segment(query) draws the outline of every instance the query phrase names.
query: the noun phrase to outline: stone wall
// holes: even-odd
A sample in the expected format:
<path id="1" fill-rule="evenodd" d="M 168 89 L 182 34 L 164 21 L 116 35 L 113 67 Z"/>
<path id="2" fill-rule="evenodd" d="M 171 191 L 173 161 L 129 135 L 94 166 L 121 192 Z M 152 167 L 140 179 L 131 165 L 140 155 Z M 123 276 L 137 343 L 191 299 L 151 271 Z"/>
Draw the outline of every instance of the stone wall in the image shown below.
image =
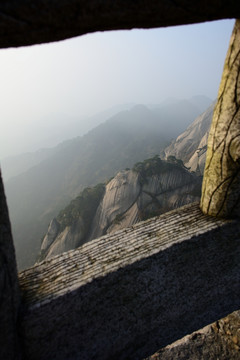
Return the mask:
<path id="1" fill-rule="evenodd" d="M 140 359 L 150 355 L 160 348 L 218 319 L 239 308 L 240 290 L 240 226 L 238 221 L 217 220 L 202 214 L 197 204 L 193 204 L 110 235 L 102 237 L 84 245 L 78 249 L 55 257 L 23 272 L 19 276 L 23 301 L 21 323 L 21 331 L 26 359 L 102 359 Z"/>

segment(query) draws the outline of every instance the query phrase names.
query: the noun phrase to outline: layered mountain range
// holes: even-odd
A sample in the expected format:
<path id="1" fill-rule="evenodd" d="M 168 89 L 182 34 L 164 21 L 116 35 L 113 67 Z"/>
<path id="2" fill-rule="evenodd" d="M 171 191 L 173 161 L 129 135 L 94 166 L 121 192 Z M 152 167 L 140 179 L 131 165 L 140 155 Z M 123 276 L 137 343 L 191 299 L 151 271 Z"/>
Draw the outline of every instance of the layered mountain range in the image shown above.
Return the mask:
<path id="1" fill-rule="evenodd" d="M 166 160 L 162 160 L 157 156 L 136 164 L 133 168 L 121 171 L 106 185 L 100 184 L 92 189 L 87 189 L 67 207 L 59 213 L 58 217 L 53 219 L 43 240 L 39 260 L 50 257 L 77 247 L 90 240 L 132 225 L 138 222 L 200 199 L 202 176 L 204 168 L 207 146 L 207 140 L 214 107 L 214 103 L 202 114 L 197 119 L 164 150 Z M 89 205 L 92 210 L 90 215 L 88 211 Z M 85 206 L 83 200 L 85 197 Z"/>
<path id="2" fill-rule="evenodd" d="M 16 250 L 19 269 L 30 266 L 34 263 L 49 223 L 54 217 L 59 223 L 58 213 L 68 205 L 70 201 L 80 196 L 84 188 L 93 187 L 100 183 L 104 183 L 101 201 L 110 198 L 106 195 L 109 190 L 107 183 L 111 177 L 115 177 L 120 170 L 133 167 L 135 163 L 160 153 L 162 158 L 171 154 L 166 148 L 170 141 L 188 127 L 200 112 L 201 105 L 197 98 L 193 101 L 174 101 L 159 105 L 152 105 L 148 107 L 141 105 L 135 106 L 129 110 L 121 111 L 83 136 L 67 141 L 52 149 L 46 150 L 37 155 L 33 154 L 27 158 L 22 157 L 18 164 L 26 162 L 24 166 L 12 166 L 10 179 L 5 184 Z M 84 235 L 74 242 L 74 244 L 84 242 L 107 231 L 115 230 L 120 226 L 126 226 L 131 223 L 126 215 L 124 221 L 120 221 L 121 211 L 113 227 L 111 215 L 109 219 L 111 226 L 104 226 L 104 231 L 97 230 L 96 221 L 93 217 L 99 214 L 99 205 L 97 201 L 95 211 L 91 218 L 91 235 L 85 220 L 84 227 Z M 129 170 L 126 171 L 125 177 L 134 182 L 134 187 L 129 181 L 129 188 L 139 188 L 139 174 L 136 178 L 136 172 L 128 174 Z M 140 198 L 148 199 L 145 191 L 139 198 L 134 200 L 138 205 L 139 215 L 146 204 L 140 206 Z M 160 194 L 151 188 L 152 199 Z M 65 241 L 62 250 L 69 249 L 71 240 L 67 246 Z M 144 218 L 137 214 L 133 221 Z M 154 201 L 150 207 L 155 215 Z M 133 216 L 133 207 L 127 215 Z M 50 253 L 49 247 L 45 247 L 45 253 Z M 101 214 L 101 223 L 105 224 L 102 220 L 105 215 Z M 123 193 L 120 185 L 118 194 Z M 182 158 L 181 154 L 177 156 L 173 155 L 177 158 Z M 5 163 L 3 175 L 7 168 Z M 172 207 L 166 205 L 166 210 Z M 82 228 L 78 222 L 78 229 Z M 183 204 L 179 199 L 179 205 Z M 187 171 L 183 166 L 182 170 Z"/>

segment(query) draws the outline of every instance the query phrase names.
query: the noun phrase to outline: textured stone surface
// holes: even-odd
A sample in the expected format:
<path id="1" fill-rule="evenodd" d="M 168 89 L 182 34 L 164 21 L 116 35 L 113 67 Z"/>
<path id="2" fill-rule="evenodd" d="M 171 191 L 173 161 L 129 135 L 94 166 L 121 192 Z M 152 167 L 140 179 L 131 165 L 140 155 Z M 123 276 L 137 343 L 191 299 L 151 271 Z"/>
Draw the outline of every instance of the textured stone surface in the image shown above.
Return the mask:
<path id="1" fill-rule="evenodd" d="M 20 46 L 60 40 L 96 31 L 120 29 L 147 28 L 195 23 L 200 22 L 220 19 L 240 17 L 240 6 L 236 0 L 214 0 L 193 2 L 182 0 L 178 2 L 167 0 L 151 0 L 149 3 L 144 0 L 129 0 L 125 1 L 119 0 L 93 0 L 89 1 L 83 0 L 59 0 L 57 1 L 47 0 L 7 0 L 2 0 L 0 4 L 0 29 L 1 33 L 0 42 L 0 47 L 5 47 Z"/>
<path id="2" fill-rule="evenodd" d="M 198 148 L 187 163 L 185 165 L 193 171 L 195 171 L 200 174 L 203 175 L 204 173 L 205 164 L 206 160 L 207 144 L 209 132 L 208 130 L 202 138 L 198 146 Z"/>
<path id="3" fill-rule="evenodd" d="M 224 217 L 239 216 L 240 212 L 240 20 L 237 20 L 231 38 L 229 48 L 225 62 L 222 78 L 219 90 L 217 104 L 215 108 L 214 114 L 208 141 L 208 149 L 202 189 L 201 208 L 204 213 L 211 215 Z"/>
<path id="4" fill-rule="evenodd" d="M 186 131 L 179 135 L 165 150 L 166 159 L 170 154 L 182 160 L 186 166 L 191 168 L 191 171 L 196 171 L 199 166 L 200 170 L 200 173 L 203 174 L 205 164 L 206 154 L 206 148 L 208 136 L 213 114 L 215 103 L 214 103 L 188 127 Z"/>
<path id="5" fill-rule="evenodd" d="M 215 360 L 219 359 L 224 360 L 239 360 L 240 356 L 240 311 L 236 311 L 224 318 L 215 322 L 192 334 L 185 337 L 162 349 L 146 359 L 144 360 L 181 360 L 185 359 L 198 360 Z"/>
<path id="6" fill-rule="evenodd" d="M 15 254 L 8 213 L 1 176 L 0 172 L 0 359 L 8 360 L 12 359 L 13 360 L 20 358 L 17 329 L 17 322 L 20 300 L 20 296 L 18 284 Z"/>
<path id="7" fill-rule="evenodd" d="M 104 234 L 108 228 L 113 222 L 117 215 L 126 213 L 128 209 L 130 209 L 138 197 L 140 193 L 141 189 L 137 173 L 132 171 L 120 171 L 107 185 L 105 194 L 97 210 L 97 212 L 92 225 L 92 231 L 88 239 L 93 239 L 98 237 Z"/>
<path id="8" fill-rule="evenodd" d="M 150 206 L 158 214 L 168 211 L 189 203 L 199 200 L 198 194 L 194 194 L 194 189 L 200 186 L 201 180 L 194 176 L 184 169 L 177 166 L 166 171 L 156 175 L 148 176 L 143 184 L 141 184 L 141 175 L 131 170 L 127 171 L 122 171 L 107 185 L 104 197 L 98 208 L 92 227 L 93 229 L 89 237 L 89 240 L 120 229 L 131 226 L 141 220 L 143 213 L 150 214 Z"/>
<path id="9" fill-rule="evenodd" d="M 51 257 L 60 253 L 76 248 L 81 245 L 81 243 L 84 238 L 84 226 L 83 221 L 81 217 L 78 217 L 80 218 L 71 225 L 73 226 L 67 226 L 55 239 L 53 244 L 52 245 L 48 250 L 48 257 Z M 47 233 L 46 238 L 49 237 Z"/>
<path id="10" fill-rule="evenodd" d="M 217 219 L 203 215 L 196 203 L 135 225 L 131 228 L 91 241 L 78 249 L 53 258 L 23 272 L 19 276 L 23 300 L 23 311 L 21 321 L 24 349 L 27 359 L 138 359 L 151 355 L 160 348 L 218 319 L 239 308 L 240 288 L 240 222 Z"/>
<path id="11" fill-rule="evenodd" d="M 49 225 L 47 233 L 44 238 L 41 245 L 41 249 L 42 251 L 46 251 L 51 245 L 56 238 L 57 235 L 59 230 L 59 225 L 56 219 L 54 219 L 56 218 L 52 219 Z"/>

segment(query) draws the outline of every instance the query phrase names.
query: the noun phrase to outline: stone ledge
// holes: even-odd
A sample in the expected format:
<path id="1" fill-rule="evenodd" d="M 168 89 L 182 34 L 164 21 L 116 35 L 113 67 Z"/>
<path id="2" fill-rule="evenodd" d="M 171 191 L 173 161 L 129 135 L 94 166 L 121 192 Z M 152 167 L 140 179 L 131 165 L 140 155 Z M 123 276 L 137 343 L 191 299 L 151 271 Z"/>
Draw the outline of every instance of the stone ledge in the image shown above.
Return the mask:
<path id="1" fill-rule="evenodd" d="M 203 328 L 187 336 L 160 350 L 153 355 L 144 360 L 182 360 L 186 359 L 197 360 L 202 360 L 206 359 L 211 360 L 224 359 L 239 360 L 240 356 L 240 310 L 234 312 L 226 317 Z"/>
<path id="2" fill-rule="evenodd" d="M 118 232 L 92 241 L 75 250 L 41 263 L 19 274 L 23 302 L 20 333 L 22 334 L 27 359 L 44 359 L 49 358 L 60 359 L 139 359 L 151 355 L 160 348 L 218 319 L 239 308 L 240 288 L 240 226 L 238 221 L 217 220 L 202 214 L 197 204 L 192 204 Z"/>
<path id="3" fill-rule="evenodd" d="M 105 276 L 110 273 L 144 258 L 148 257 L 173 245 L 199 235 L 216 228 L 231 223 L 229 220 L 221 220 L 203 215 L 199 208 L 198 203 L 187 205 L 158 217 L 153 218 L 117 232 L 113 234 L 103 236 L 88 243 L 80 247 L 76 250 L 72 250 L 44 261 L 18 274 L 24 301 L 30 306 L 36 305 L 64 294 L 86 284 L 99 277 Z"/>

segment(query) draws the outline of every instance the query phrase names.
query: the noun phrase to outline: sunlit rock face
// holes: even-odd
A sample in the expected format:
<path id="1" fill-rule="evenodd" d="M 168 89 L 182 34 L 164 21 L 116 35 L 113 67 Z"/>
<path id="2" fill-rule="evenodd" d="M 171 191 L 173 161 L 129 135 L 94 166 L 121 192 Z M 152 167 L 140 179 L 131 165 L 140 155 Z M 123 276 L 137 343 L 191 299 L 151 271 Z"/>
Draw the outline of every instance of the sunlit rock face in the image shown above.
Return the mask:
<path id="1" fill-rule="evenodd" d="M 215 101 L 204 113 L 197 117 L 195 121 L 181 134 L 165 149 L 165 155 L 166 159 L 171 155 L 175 156 L 183 161 L 186 167 L 189 167 L 191 171 L 197 171 L 201 174 L 203 174 L 205 164 L 207 147 L 207 143 L 209 131 L 213 115 L 213 111 L 215 106 Z"/>
<path id="2" fill-rule="evenodd" d="M 59 230 L 59 224 L 55 218 L 53 219 L 52 219 L 49 225 L 47 233 L 44 238 L 42 242 L 41 249 L 44 251 L 46 251 L 51 245 L 56 238 L 57 235 Z"/>
<path id="3" fill-rule="evenodd" d="M 240 19 L 237 18 L 230 41 L 228 52 L 225 61 L 224 68 L 218 94 L 218 98 L 209 135 L 205 170 L 204 174 L 200 207 L 204 214 L 220 217 L 231 218 L 239 217 L 240 211 L 240 128 L 240 83 L 239 79 L 240 69 Z"/>
<path id="4" fill-rule="evenodd" d="M 53 243 L 49 248 L 47 257 L 51 257 L 60 253 L 76 248 L 81 245 L 81 243 L 84 238 L 84 225 L 83 221 L 81 217 L 79 217 L 79 219 L 70 226 L 66 226 L 64 230 L 58 234 L 57 235 Z M 45 236 L 48 237 L 48 234 Z"/>
<path id="5" fill-rule="evenodd" d="M 141 187 L 139 181 L 139 174 L 133 171 L 126 170 L 118 173 L 106 186 L 106 191 L 104 196 L 97 210 L 96 216 L 93 221 L 91 234 L 88 239 L 90 240 L 98 237 L 104 234 L 114 222 L 118 223 L 118 216 L 128 213 L 128 222 L 125 221 L 125 227 L 132 223 L 135 223 L 137 219 L 137 214 L 133 215 L 134 211 L 135 210 L 131 209 L 139 195 L 141 191 Z"/>
<path id="6" fill-rule="evenodd" d="M 185 204 L 198 200 L 198 195 L 194 195 L 194 189 L 198 183 L 197 178 L 182 168 L 175 166 L 165 172 L 146 177 L 143 182 L 142 176 L 139 172 L 134 180 L 136 190 L 134 196 L 130 197 L 125 196 L 131 188 L 133 184 L 120 183 L 118 188 L 116 190 L 120 196 L 117 205 L 117 211 L 113 213 L 110 208 L 104 206 L 109 195 L 107 191 L 106 192 L 103 200 L 99 207 L 99 212 L 96 216 L 95 220 L 97 235 L 100 236 L 106 233 L 113 232 L 125 227 L 128 227 L 141 220 L 160 214 L 178 207 Z M 123 194 L 123 198 L 125 198 L 124 209 L 121 205 L 121 194 Z M 105 229 L 98 225 L 101 224 L 101 220 L 105 220 Z M 129 174 L 137 174 L 133 171 L 128 171 Z M 107 213 L 111 214 L 110 216 L 106 216 Z"/>
<path id="7" fill-rule="evenodd" d="M 132 170 L 125 170 L 120 172 L 104 186 L 104 189 L 98 198 L 98 202 L 93 207 L 90 202 L 97 199 L 89 198 L 86 205 L 81 203 L 81 209 L 73 208 L 76 214 L 81 214 L 66 221 L 69 217 L 69 212 L 73 213 L 71 208 L 71 204 L 61 212 L 61 216 L 59 216 L 51 222 L 47 232 L 43 240 L 41 250 L 41 259 L 48 258 L 79 246 L 84 243 L 100 236 L 117 231 L 123 228 L 129 227 L 138 222 L 163 213 L 200 199 L 201 177 L 187 170 L 182 163 L 173 163 L 169 161 L 163 161 L 157 156 L 141 163 L 137 163 Z M 93 209 L 90 217 L 84 219 L 84 212 L 88 210 L 84 206 Z"/>
<path id="8" fill-rule="evenodd" d="M 209 131 L 207 131 L 204 135 L 200 141 L 199 145 L 198 145 L 197 149 L 189 160 L 189 161 L 185 163 L 186 167 L 190 168 L 191 170 L 192 171 L 198 171 L 203 176 L 206 159 L 207 143 Z"/>

